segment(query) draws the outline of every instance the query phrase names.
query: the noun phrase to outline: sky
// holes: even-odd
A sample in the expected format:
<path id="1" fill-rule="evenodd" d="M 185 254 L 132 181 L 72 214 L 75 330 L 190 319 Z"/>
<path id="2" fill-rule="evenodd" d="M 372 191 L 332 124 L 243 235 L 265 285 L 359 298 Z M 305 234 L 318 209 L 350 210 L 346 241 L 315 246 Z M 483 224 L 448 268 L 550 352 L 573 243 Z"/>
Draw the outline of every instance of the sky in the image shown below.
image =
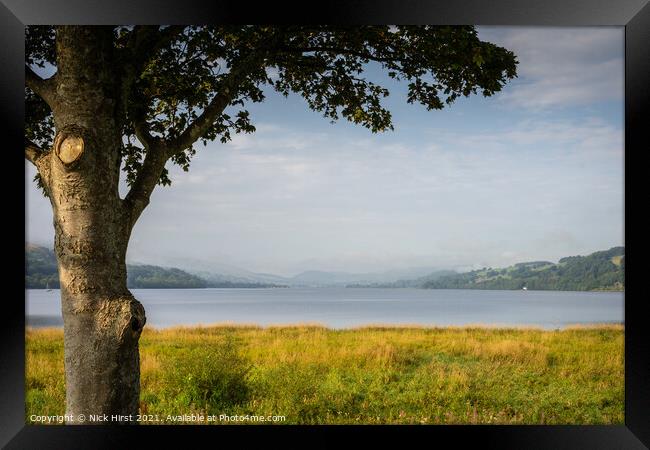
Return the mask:
<path id="1" fill-rule="evenodd" d="M 172 187 L 158 187 L 132 234 L 126 261 L 181 267 L 189 261 L 225 264 L 280 275 L 293 275 L 306 270 L 368 272 L 419 267 L 469 269 L 483 267 L 502 267 L 523 261 L 542 260 L 556 261 L 561 257 L 589 253 L 624 244 L 624 29 L 620 27 L 570 28 L 553 27 L 478 27 L 480 38 L 513 50 L 519 62 L 518 76 L 494 96 L 462 98 L 441 111 L 428 111 L 423 107 L 406 103 L 406 86 L 385 76 L 377 66 L 368 66 L 368 76 L 391 89 L 386 103 L 393 115 L 394 131 L 376 134 L 342 120 L 333 124 L 308 108 L 304 100 L 294 94 L 287 98 L 268 90 L 266 102 L 248 107 L 257 131 L 249 135 L 237 135 L 227 144 L 216 142 L 198 148 L 188 173 L 168 163 Z M 36 170 L 26 162 L 27 242 L 53 246 L 52 208 L 31 182 Z M 123 182 L 122 196 L 128 191 Z"/>

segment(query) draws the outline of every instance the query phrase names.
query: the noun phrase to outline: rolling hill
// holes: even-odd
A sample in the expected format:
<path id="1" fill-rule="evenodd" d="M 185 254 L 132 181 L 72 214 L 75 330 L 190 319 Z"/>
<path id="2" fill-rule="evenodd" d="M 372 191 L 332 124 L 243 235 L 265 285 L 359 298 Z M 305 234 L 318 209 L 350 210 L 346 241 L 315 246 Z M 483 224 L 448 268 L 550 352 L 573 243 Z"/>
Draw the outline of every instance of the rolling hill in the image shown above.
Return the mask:
<path id="1" fill-rule="evenodd" d="M 562 258 L 556 263 L 545 261 L 524 262 L 502 269 L 485 268 L 465 273 L 445 276 L 423 283 L 421 287 L 431 289 L 515 289 L 544 290 L 586 291 L 601 290 L 624 290 L 624 247 L 614 247 L 608 250 L 596 252 L 586 256 L 573 256 Z"/>
<path id="2" fill-rule="evenodd" d="M 571 291 L 624 290 L 624 247 L 614 247 L 608 250 L 596 252 L 586 256 L 573 256 L 562 258 L 556 263 L 545 261 L 522 262 L 506 268 L 486 268 L 463 273 L 446 270 L 427 272 L 425 268 L 358 274 L 342 272 L 306 271 L 292 277 L 284 277 L 268 274 L 260 274 L 226 266 L 227 274 L 206 270 L 189 271 L 152 265 L 127 264 L 127 287 L 132 288 L 238 288 L 295 287 L 343 287 L 454 289 L 494 289 L 567 290 Z M 39 246 L 26 244 L 25 279 L 26 288 L 59 288 L 56 259 L 52 250 Z"/>
<path id="3" fill-rule="evenodd" d="M 166 268 L 153 265 L 127 264 L 127 287 L 136 289 L 156 288 L 160 289 L 183 288 L 252 288 L 285 287 L 277 284 L 258 282 L 253 282 L 245 280 L 230 280 L 217 277 L 207 279 L 176 268 Z M 55 254 L 51 249 L 31 244 L 27 244 L 25 248 L 25 289 L 41 289 L 46 288 L 59 289 L 59 282 L 57 264 Z"/>

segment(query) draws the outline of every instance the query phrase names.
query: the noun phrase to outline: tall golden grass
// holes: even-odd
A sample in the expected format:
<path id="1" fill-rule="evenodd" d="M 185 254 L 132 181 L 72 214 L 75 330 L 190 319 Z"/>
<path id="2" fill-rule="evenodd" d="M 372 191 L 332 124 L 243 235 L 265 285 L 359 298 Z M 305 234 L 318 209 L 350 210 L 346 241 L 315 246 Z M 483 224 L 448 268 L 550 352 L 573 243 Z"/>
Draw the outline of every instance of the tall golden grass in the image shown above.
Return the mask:
<path id="1" fill-rule="evenodd" d="M 624 329 L 622 325 L 578 326 L 552 331 L 533 328 L 505 328 L 478 326 L 454 327 L 391 326 L 380 324 L 336 331 L 317 324 L 278 325 L 263 327 L 255 325 L 219 324 L 196 327 L 145 328 L 141 341 L 141 412 L 165 418 L 169 414 L 285 415 L 287 423 L 309 424 L 386 423 L 448 424 L 453 423 L 510 424 L 622 424 L 624 420 Z M 39 329 L 26 331 L 26 418 L 33 414 L 64 414 L 63 332 L 59 329 Z"/>

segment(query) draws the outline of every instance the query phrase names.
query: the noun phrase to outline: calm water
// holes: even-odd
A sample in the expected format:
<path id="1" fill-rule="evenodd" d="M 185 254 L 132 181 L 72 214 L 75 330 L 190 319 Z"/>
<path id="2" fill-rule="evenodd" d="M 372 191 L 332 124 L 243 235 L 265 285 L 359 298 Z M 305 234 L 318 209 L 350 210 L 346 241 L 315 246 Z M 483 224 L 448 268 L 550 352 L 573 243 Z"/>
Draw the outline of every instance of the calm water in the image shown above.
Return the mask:
<path id="1" fill-rule="evenodd" d="M 615 292 L 502 291 L 486 290 L 360 289 L 331 288 L 293 288 L 289 289 L 136 289 L 131 291 L 146 307 L 147 325 L 158 327 L 220 323 L 227 322 L 265 325 L 274 324 L 317 323 L 334 328 L 343 328 L 374 324 L 463 325 L 470 324 L 532 326 L 548 328 L 560 328 L 570 324 L 622 323 L 624 319 L 624 293 Z M 35 327 L 62 325 L 59 290 L 27 290 L 26 295 L 27 325 Z"/>

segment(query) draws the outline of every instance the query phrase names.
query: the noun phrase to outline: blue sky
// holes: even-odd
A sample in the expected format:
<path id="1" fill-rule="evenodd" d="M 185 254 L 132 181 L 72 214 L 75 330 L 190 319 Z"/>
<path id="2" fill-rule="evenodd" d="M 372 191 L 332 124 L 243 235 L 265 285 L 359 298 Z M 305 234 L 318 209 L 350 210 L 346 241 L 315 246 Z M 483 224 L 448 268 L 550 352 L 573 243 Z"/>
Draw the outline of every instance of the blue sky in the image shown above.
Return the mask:
<path id="1" fill-rule="evenodd" d="M 564 256 L 587 253 L 623 244 L 623 78 L 624 30 L 620 27 L 576 28 L 507 27 L 479 27 L 481 38 L 504 46 L 517 54 L 519 77 L 490 99 L 477 96 L 462 99 L 440 112 L 405 103 L 405 85 L 389 80 L 375 67 L 369 67 L 369 76 L 392 90 L 386 104 L 393 113 L 395 131 L 377 134 L 343 121 L 333 124 L 309 109 L 299 96 L 284 97 L 269 91 L 266 102 L 249 107 L 257 132 L 252 135 L 236 135 L 231 143 L 200 146 L 188 174 L 170 165 L 172 187 L 157 187 L 150 205 L 134 229 L 127 260 L 168 265 L 192 259 L 235 265 L 252 270 L 289 275 L 305 270 L 375 271 L 419 266 L 467 268 L 487 266 L 497 267 L 528 260 L 556 260 Z M 53 240 L 51 208 L 29 181 L 27 189 L 27 241 L 49 245 Z M 28 182 L 35 171 L 27 164 Z"/>

